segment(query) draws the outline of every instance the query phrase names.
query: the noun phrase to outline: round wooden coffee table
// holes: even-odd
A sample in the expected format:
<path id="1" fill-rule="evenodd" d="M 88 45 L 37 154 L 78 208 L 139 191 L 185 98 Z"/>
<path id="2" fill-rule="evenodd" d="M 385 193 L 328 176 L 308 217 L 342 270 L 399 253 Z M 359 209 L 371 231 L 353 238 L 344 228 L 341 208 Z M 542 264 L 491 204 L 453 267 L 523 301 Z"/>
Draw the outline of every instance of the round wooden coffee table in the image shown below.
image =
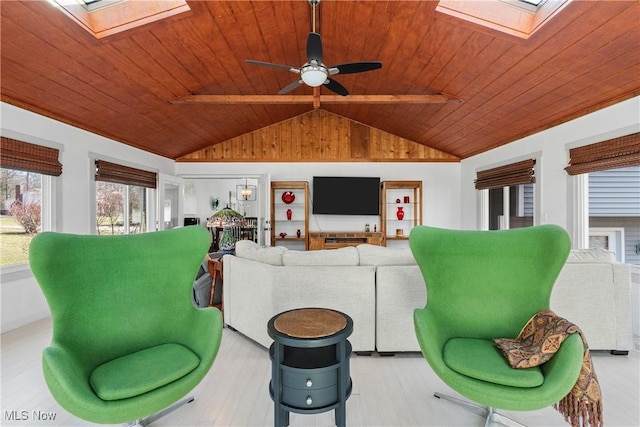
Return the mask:
<path id="1" fill-rule="evenodd" d="M 349 370 L 349 362 L 351 354 L 351 345 L 347 339 L 353 331 L 353 321 L 348 315 L 334 310 L 319 308 L 302 308 L 285 312 L 272 317 L 268 323 L 268 334 L 275 341 L 270 348 L 270 355 L 272 362 L 272 379 L 270 385 L 270 393 L 274 403 L 274 426 L 281 427 L 289 425 L 289 412 L 312 414 L 335 409 L 335 422 L 338 427 L 346 425 L 346 401 L 352 390 L 352 383 Z"/>

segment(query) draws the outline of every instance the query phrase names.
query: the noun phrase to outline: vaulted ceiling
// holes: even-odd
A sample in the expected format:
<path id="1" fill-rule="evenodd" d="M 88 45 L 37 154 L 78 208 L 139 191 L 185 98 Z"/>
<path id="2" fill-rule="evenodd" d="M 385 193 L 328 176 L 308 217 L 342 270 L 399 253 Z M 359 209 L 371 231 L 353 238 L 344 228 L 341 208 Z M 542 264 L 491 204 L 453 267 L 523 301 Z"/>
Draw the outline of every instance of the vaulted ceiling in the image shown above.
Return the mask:
<path id="1" fill-rule="evenodd" d="M 286 70 L 248 65 L 247 59 L 299 66 L 306 61 L 305 49 L 312 16 L 309 1 L 187 1 L 189 11 L 98 39 L 79 25 L 49 1 L 1 1 L 1 100 L 147 151 L 174 159 L 313 111 L 313 89 L 303 85 L 286 95 L 309 95 L 308 102 L 291 104 L 279 102 L 277 92 L 298 77 Z M 460 102 L 430 103 L 352 103 L 323 102 L 323 96 L 333 94 L 323 87 L 314 107 L 463 159 L 640 94 L 640 1 L 572 1 L 526 40 L 439 12 L 437 1 L 352 1 L 322 0 L 317 9 L 317 28 L 324 46 L 324 62 L 328 65 L 365 60 L 380 60 L 384 66 L 377 71 L 333 76 L 355 96 L 444 94 Z M 177 103 L 171 101 L 190 95 L 230 95 L 224 103 Z M 239 101 L 232 95 L 246 95 Z M 267 99 L 249 96 L 268 95 Z"/>

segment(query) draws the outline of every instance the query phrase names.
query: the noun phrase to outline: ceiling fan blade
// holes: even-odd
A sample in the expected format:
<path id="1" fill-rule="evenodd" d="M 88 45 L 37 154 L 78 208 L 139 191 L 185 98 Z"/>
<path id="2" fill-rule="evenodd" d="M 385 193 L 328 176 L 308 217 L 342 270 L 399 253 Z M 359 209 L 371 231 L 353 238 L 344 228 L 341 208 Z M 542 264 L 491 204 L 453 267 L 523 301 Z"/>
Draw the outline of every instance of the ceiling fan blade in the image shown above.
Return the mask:
<path id="1" fill-rule="evenodd" d="M 349 93 L 347 89 L 341 84 L 334 80 L 330 78 L 328 78 L 326 82 L 324 84 L 326 88 L 341 96 L 347 96 Z"/>
<path id="2" fill-rule="evenodd" d="M 300 68 L 296 67 L 285 65 L 259 61 L 251 60 L 245 60 L 246 62 L 250 64 L 262 66 L 272 68 L 282 69 L 290 71 L 296 73 L 300 73 Z"/>
<path id="3" fill-rule="evenodd" d="M 279 91 L 278 94 L 284 94 L 289 92 L 293 90 L 299 86 L 304 82 L 300 79 L 300 80 L 295 81 L 286 86 Z"/>
<path id="4" fill-rule="evenodd" d="M 320 65 L 322 62 L 323 52 L 321 39 L 319 34 L 314 32 L 310 32 L 307 41 L 307 58 L 310 64 L 312 60 L 318 61 L 316 65 Z"/>
<path id="5" fill-rule="evenodd" d="M 378 69 L 382 67 L 382 63 L 379 61 L 366 61 L 364 62 L 360 62 L 348 63 L 340 64 L 329 67 L 330 74 L 347 74 L 364 72 L 373 70 Z"/>

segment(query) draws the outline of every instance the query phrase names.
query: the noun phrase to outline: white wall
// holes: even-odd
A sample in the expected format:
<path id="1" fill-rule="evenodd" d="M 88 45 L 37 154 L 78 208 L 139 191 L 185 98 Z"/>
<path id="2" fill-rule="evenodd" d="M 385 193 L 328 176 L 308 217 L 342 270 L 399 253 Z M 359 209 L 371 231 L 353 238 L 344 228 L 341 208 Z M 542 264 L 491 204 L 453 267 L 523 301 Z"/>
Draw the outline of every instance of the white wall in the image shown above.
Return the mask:
<path id="1" fill-rule="evenodd" d="M 226 175 L 244 175 L 269 174 L 272 181 L 308 181 L 311 187 L 313 176 L 359 176 L 380 177 L 382 181 L 391 180 L 423 180 L 423 224 L 447 228 L 460 228 L 460 163 L 385 163 L 381 162 L 369 163 L 358 163 L 176 163 L 176 172 L 179 176 Z M 364 225 L 369 222 L 371 227 L 377 222 L 379 228 L 379 217 L 336 215 L 310 215 L 310 230 L 314 231 L 323 230 L 327 231 L 364 230 Z"/>
<path id="2" fill-rule="evenodd" d="M 568 163 L 569 149 L 640 131 L 640 97 L 636 97 L 517 141 L 482 154 L 461 161 L 461 198 L 462 214 L 461 225 L 463 229 L 478 229 L 478 193 L 473 186 L 477 171 L 528 158 L 537 157 L 537 166 L 536 186 L 539 193 L 540 223 L 552 223 L 565 227 L 569 232 L 571 223 L 570 191 L 570 176 L 563 170 Z"/>
<path id="3" fill-rule="evenodd" d="M 91 234 L 93 230 L 92 218 L 90 210 L 94 203 L 91 194 L 92 159 L 99 158 L 131 166 L 173 175 L 174 171 L 174 164 L 173 160 L 151 154 L 117 142 L 27 111 L 5 103 L 0 103 L 0 135 L 40 145 L 57 148 L 61 151 L 60 160 L 63 165 L 63 174 L 55 180 L 57 198 L 56 203 L 57 231 L 82 234 Z M 48 316 L 49 311 L 40 289 L 28 270 L 8 273 L 3 269 L 0 287 L 1 301 L 1 310 L 0 325 L 3 332 Z"/>
<path id="4" fill-rule="evenodd" d="M 211 205 L 211 197 L 219 197 L 219 204 L 216 211 L 223 208 L 227 205 L 245 216 L 252 217 L 258 217 L 258 211 L 257 200 L 249 201 L 238 201 L 236 195 L 238 187 L 246 185 L 256 187 L 252 190 L 257 192 L 257 180 L 253 178 L 233 178 L 232 177 L 213 179 L 209 178 L 189 179 L 185 179 L 185 217 L 196 217 L 200 219 L 201 224 L 205 224 L 207 219 L 214 213 L 215 213 Z"/>

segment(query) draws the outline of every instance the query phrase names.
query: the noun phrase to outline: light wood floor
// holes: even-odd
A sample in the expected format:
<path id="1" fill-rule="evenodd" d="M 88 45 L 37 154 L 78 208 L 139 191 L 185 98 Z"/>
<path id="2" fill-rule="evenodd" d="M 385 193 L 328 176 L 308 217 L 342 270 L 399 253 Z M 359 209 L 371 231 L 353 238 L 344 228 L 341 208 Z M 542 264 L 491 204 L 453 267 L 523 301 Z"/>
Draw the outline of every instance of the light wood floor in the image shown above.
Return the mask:
<path id="1" fill-rule="evenodd" d="M 353 392 L 347 403 L 347 425 L 355 426 L 482 426 L 484 421 L 452 404 L 433 397 L 434 391 L 456 395 L 436 377 L 420 354 L 412 353 L 386 357 L 353 355 L 351 362 Z M 196 401 L 180 408 L 151 425 L 157 426 L 273 426 L 273 404 L 269 397 L 270 363 L 267 350 L 249 340 L 239 333 L 225 328 L 221 348 L 211 371 L 194 392 Z M 51 321 L 47 319 L 1 335 L 1 411 L 0 426 L 82 426 L 91 425 L 70 415 L 60 408 L 48 392 L 41 371 L 40 363 L 41 351 L 49 343 L 51 332 Z M 604 420 L 606 426 L 640 426 L 640 357 L 638 352 L 633 352 L 628 356 L 612 356 L 605 352 L 594 352 L 594 362 L 604 396 Z M 526 412 L 502 412 L 529 426 L 567 426 L 561 416 L 550 407 L 540 411 Z M 333 426 L 333 412 L 315 415 L 291 414 L 291 426 Z M 56 415 L 54 420 L 37 419 L 45 414 Z M 12 420 L 12 414 L 17 415 L 25 420 Z"/>

